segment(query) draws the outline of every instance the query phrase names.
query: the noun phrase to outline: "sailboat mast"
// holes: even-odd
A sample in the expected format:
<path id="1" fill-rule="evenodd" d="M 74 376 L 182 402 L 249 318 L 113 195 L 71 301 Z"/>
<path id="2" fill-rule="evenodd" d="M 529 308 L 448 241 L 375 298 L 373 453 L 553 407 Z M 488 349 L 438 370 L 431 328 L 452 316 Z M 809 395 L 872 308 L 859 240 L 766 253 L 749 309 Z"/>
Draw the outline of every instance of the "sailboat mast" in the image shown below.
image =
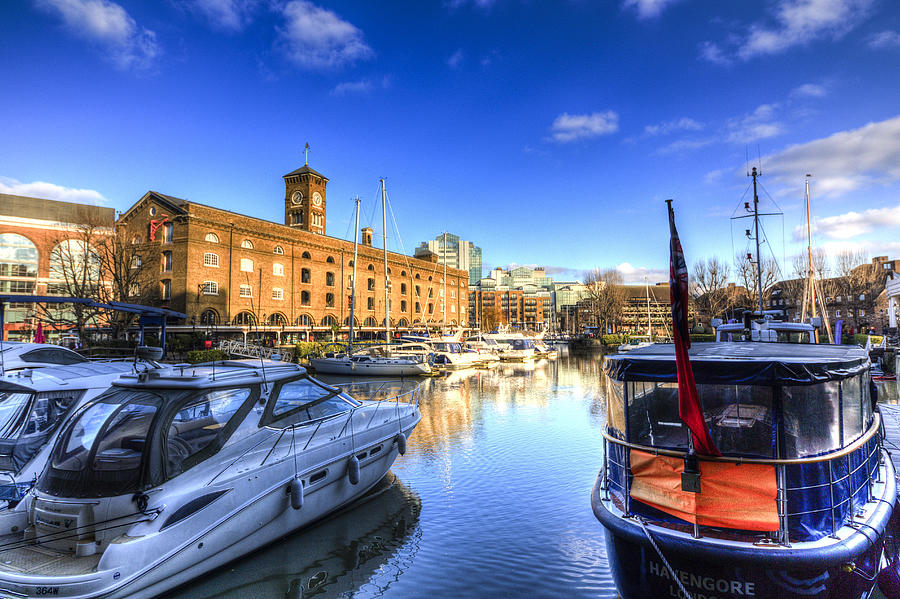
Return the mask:
<path id="1" fill-rule="evenodd" d="M 390 322 L 389 287 L 387 252 L 386 205 L 385 180 L 382 177 L 381 181 L 381 193 L 383 217 L 383 240 L 384 250 L 383 255 L 384 265 L 384 295 L 385 317 L 384 325 L 387 345 L 391 343 Z"/>
<path id="2" fill-rule="evenodd" d="M 648 340 L 652 341 L 652 329 L 651 320 L 650 301 L 649 286 L 648 277 L 645 276 L 645 285 L 647 296 L 647 308 L 648 326 L 648 330 L 647 334 L 648 336 Z"/>
<path id="3" fill-rule="evenodd" d="M 446 332 L 447 324 L 447 297 L 446 290 L 447 268 L 447 258 L 446 231 L 443 234 L 443 246 L 442 250 L 444 267 L 443 274 L 442 308 L 443 316 L 443 326 Z"/>
<path id="4" fill-rule="evenodd" d="M 763 312 L 762 281 L 762 266 L 760 258 L 760 236 L 758 206 L 757 179 L 758 174 L 756 167 L 752 167 L 752 172 L 754 199 L 754 225 L 756 249 L 757 280 L 758 302 L 758 307 L 760 314 Z"/>
<path id="5" fill-rule="evenodd" d="M 354 253 L 351 286 L 351 295 L 349 325 L 349 334 L 350 348 L 352 349 L 355 340 L 354 335 L 355 301 L 355 287 L 357 275 L 358 247 L 359 223 L 359 215 L 360 201 L 358 196 L 355 201 L 356 208 L 355 213 Z"/>
<path id="6" fill-rule="evenodd" d="M 808 247 L 808 285 L 811 296 L 811 314 L 814 319 L 817 315 L 817 304 L 814 293 L 815 285 L 813 264 L 811 248 L 811 231 L 809 181 L 810 174 L 807 174 L 805 184 L 806 205 L 807 219 Z"/>

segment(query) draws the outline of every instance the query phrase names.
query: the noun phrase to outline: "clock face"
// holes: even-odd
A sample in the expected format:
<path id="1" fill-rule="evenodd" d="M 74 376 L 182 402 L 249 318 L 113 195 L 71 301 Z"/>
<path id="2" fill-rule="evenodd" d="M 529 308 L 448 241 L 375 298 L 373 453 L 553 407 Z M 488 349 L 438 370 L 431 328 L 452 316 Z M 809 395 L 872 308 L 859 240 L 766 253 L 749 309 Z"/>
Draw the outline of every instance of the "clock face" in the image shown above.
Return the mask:
<path id="1" fill-rule="evenodd" d="M 294 204 L 300 204 L 303 198 L 303 194 L 299 191 L 296 191 L 292 194 L 291 199 Z"/>
<path id="2" fill-rule="evenodd" d="M 322 197 L 320 193 L 315 191 L 312 197 L 312 201 L 313 205 L 317 206 L 321 206 L 322 202 Z"/>

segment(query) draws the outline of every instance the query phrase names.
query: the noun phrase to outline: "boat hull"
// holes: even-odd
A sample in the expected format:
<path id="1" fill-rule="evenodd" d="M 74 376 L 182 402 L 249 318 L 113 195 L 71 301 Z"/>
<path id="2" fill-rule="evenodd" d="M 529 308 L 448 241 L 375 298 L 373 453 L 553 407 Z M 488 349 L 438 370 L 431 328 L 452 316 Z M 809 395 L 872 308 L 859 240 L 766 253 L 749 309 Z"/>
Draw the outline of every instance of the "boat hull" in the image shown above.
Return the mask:
<path id="1" fill-rule="evenodd" d="M 637 519 L 623 517 L 611 502 L 602 498 L 601 480 L 597 480 L 591 498 L 594 514 L 605 528 L 607 556 L 619 594 L 622 599 L 665 598 L 684 598 L 676 577 L 694 599 L 743 599 L 749 597 L 769 597 L 807 599 L 865 598 L 870 596 L 883 554 L 885 531 L 893 509 L 893 501 L 879 501 L 862 528 L 839 540 L 824 539 L 815 543 L 795 543 L 791 547 L 754 545 L 749 543 L 706 538 L 694 539 L 691 535 L 650 526 L 655 548 Z M 894 472 L 888 459 L 883 497 L 896 497 Z"/>
<path id="2" fill-rule="evenodd" d="M 411 376 L 422 375 L 430 373 L 431 369 L 427 363 L 391 364 L 368 363 L 364 362 L 339 361 L 326 358 L 322 359 L 314 358 L 310 360 L 311 367 L 318 373 L 361 376 Z"/>

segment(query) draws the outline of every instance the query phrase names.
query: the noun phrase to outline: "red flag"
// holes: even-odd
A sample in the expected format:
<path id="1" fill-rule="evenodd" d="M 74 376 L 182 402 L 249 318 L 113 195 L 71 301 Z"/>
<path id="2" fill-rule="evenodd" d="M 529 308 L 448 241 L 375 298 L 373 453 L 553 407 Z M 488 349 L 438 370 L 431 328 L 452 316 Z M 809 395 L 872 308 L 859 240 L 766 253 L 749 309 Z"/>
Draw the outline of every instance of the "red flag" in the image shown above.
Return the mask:
<path id="1" fill-rule="evenodd" d="M 41 321 L 38 321 L 37 327 L 34 336 L 34 343 L 42 344 L 45 343 L 45 338 Z"/>
<path id="2" fill-rule="evenodd" d="M 691 431 L 695 451 L 700 454 L 717 456 L 721 455 L 710 436 L 703 416 L 703 412 L 693 375 L 688 352 L 691 344 L 688 326 L 688 273 L 682 249 L 675 225 L 671 200 L 667 200 L 670 229 L 670 299 L 672 311 L 679 405 L 679 416 Z"/>

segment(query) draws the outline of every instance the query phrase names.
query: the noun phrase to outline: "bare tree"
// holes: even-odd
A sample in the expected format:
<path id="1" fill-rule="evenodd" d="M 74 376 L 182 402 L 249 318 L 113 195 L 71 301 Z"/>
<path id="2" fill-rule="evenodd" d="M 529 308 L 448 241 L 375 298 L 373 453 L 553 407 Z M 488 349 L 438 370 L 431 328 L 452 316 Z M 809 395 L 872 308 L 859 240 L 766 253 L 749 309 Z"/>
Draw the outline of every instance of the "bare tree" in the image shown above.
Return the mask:
<path id="1" fill-rule="evenodd" d="M 119 301 L 141 304 L 148 304 L 159 295 L 159 289 L 148 275 L 151 271 L 149 265 L 151 253 L 149 248 L 128 238 L 124 227 L 118 226 L 113 233 L 100 236 L 93 243 L 101 272 L 105 283 L 98 288 L 98 295 L 102 302 Z M 134 321 L 135 315 L 127 312 L 117 312 L 109 316 L 109 323 L 113 330 L 113 337 L 118 338 Z"/>
<path id="2" fill-rule="evenodd" d="M 94 222 L 86 217 L 81 224 L 71 227 L 67 234 L 62 234 L 54 240 L 54 247 L 50 255 L 50 280 L 47 294 L 74 298 L 103 299 L 102 288 L 105 284 L 97 245 L 99 240 L 112 234 L 110 227 Z M 85 339 L 85 333 L 90 325 L 96 326 L 102 323 L 100 309 L 82 304 L 36 304 L 36 312 L 56 329 L 75 328 L 80 339 Z"/>
<path id="3" fill-rule="evenodd" d="M 836 277 L 834 279 L 835 286 L 834 293 L 841 295 L 844 300 L 843 305 L 847 307 L 847 315 L 859 326 L 867 321 L 865 310 L 873 310 L 874 302 L 881 289 L 883 282 L 882 274 L 874 263 L 869 262 L 868 257 L 864 252 L 857 252 L 848 250 L 839 253 L 836 257 L 835 262 Z"/>
<path id="4" fill-rule="evenodd" d="M 584 283 L 587 290 L 587 298 L 591 311 L 602 331 L 606 331 L 617 323 L 623 312 L 626 301 L 626 291 L 623 286 L 623 277 L 616 269 L 602 269 L 595 268 L 586 275 Z"/>
<path id="5" fill-rule="evenodd" d="M 691 295 L 699 312 L 709 318 L 720 317 L 729 307 L 733 297 L 728 288 L 728 282 L 730 271 L 728 264 L 715 257 L 711 257 L 706 259 L 702 259 L 694 264 L 691 282 Z"/>
<path id="6" fill-rule="evenodd" d="M 735 259 L 735 269 L 738 281 L 746 290 L 746 295 L 741 299 L 739 307 L 753 310 L 758 309 L 758 273 L 761 274 L 762 288 L 761 292 L 764 308 L 768 302 L 778 277 L 778 266 L 775 260 L 771 258 L 761 258 L 761 267 L 746 254 L 736 254 Z"/>

